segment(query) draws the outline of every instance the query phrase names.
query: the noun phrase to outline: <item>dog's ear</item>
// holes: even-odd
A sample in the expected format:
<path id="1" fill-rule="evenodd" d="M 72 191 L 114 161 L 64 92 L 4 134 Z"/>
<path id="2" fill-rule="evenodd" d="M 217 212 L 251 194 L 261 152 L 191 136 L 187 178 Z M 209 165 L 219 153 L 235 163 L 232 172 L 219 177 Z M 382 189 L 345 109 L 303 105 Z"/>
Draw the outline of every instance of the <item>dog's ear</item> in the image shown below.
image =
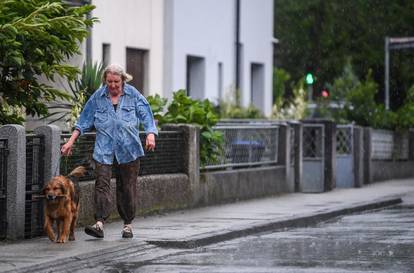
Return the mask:
<path id="1" fill-rule="evenodd" d="M 64 184 L 63 183 L 59 183 L 59 185 L 63 195 L 66 195 L 67 194 L 67 190 Z"/>
<path id="2" fill-rule="evenodd" d="M 42 189 L 41 192 L 42 195 L 46 195 L 46 194 L 48 190 L 48 184 L 45 184 Z"/>

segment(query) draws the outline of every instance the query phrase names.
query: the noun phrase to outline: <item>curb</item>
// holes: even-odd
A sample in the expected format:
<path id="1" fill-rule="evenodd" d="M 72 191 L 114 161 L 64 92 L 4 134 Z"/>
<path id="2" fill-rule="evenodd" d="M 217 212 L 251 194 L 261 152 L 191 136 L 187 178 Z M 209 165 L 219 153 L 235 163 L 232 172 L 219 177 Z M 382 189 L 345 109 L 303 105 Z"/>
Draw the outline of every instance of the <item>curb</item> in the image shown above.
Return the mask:
<path id="1" fill-rule="evenodd" d="M 259 225 L 246 227 L 241 229 L 229 231 L 220 231 L 216 233 L 204 234 L 200 236 L 183 240 L 150 240 L 145 242 L 161 247 L 172 248 L 190 249 L 217 243 L 224 241 L 246 236 L 268 231 L 274 231 L 283 229 L 310 226 L 336 217 L 354 213 L 382 208 L 402 203 L 402 199 L 398 196 L 393 198 L 386 198 L 380 199 L 374 202 L 367 202 L 350 207 L 338 209 L 326 212 L 318 213 L 314 213 L 310 215 L 300 216 L 296 218 L 291 218 L 284 220 L 280 220 Z"/>
<path id="2" fill-rule="evenodd" d="M 93 263 L 97 264 L 102 263 L 109 259 L 116 259 L 122 257 L 124 257 L 130 253 L 143 252 L 156 248 L 156 246 L 148 246 L 148 244 L 142 243 L 135 244 L 133 243 L 129 243 L 124 245 L 116 247 L 105 248 L 100 250 L 90 252 L 59 259 L 52 261 L 44 262 L 32 265 L 19 268 L 13 269 L 6 271 L 1 272 L 4 273 L 18 273 L 41 272 L 69 272 L 80 269 L 86 265 Z"/>

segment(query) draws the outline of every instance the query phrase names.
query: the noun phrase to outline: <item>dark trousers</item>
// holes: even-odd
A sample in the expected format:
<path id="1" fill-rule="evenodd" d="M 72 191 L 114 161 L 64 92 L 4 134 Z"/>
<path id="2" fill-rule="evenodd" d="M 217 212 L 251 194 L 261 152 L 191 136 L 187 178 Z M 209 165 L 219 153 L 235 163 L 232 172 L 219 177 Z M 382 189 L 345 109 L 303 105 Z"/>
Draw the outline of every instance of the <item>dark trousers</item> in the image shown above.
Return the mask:
<path id="1" fill-rule="evenodd" d="M 111 187 L 110 182 L 112 175 L 112 167 L 114 167 L 116 175 L 116 202 L 118 211 L 125 224 L 130 224 L 135 216 L 135 211 L 137 192 L 137 180 L 140 164 L 139 158 L 138 160 L 123 164 L 118 164 L 115 159 L 113 165 L 103 164 L 96 162 L 95 201 L 95 207 L 96 211 L 95 216 L 96 221 L 100 221 L 105 222 L 110 214 L 112 206 Z"/>

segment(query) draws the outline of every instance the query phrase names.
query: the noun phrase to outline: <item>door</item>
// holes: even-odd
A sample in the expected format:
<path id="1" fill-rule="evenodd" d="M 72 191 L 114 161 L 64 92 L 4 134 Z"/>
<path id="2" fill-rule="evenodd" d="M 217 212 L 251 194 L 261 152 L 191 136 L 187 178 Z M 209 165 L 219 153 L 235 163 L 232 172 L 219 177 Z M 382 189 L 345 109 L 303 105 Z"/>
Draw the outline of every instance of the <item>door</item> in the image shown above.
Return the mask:
<path id="1" fill-rule="evenodd" d="M 325 177 L 324 173 L 325 165 L 325 161 L 324 157 L 325 153 L 325 132 L 323 124 L 303 124 L 303 179 L 302 192 L 324 192 Z"/>
<path id="2" fill-rule="evenodd" d="M 136 49 L 132 48 L 126 48 L 126 64 L 127 62 L 126 69 L 127 73 L 128 73 L 134 77 L 129 83 L 136 88 L 143 94 L 147 94 L 149 90 L 146 90 L 146 86 L 147 64 L 147 50 Z"/>
<path id="3" fill-rule="evenodd" d="M 336 133 L 336 151 L 337 159 L 336 157 L 337 171 L 336 186 L 339 188 L 347 188 L 354 187 L 355 183 L 354 182 L 353 154 L 353 147 L 352 143 L 353 137 L 353 126 L 347 125 L 338 125 Z"/>

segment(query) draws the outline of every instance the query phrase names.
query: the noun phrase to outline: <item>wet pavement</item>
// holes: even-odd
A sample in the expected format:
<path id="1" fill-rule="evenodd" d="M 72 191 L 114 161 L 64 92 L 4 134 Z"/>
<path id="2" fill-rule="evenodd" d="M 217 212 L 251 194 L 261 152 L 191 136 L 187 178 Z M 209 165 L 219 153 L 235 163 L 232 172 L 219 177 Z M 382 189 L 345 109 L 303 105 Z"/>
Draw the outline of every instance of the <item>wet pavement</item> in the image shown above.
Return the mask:
<path id="1" fill-rule="evenodd" d="M 401 205 L 379 210 L 339 217 L 312 227 L 292 229 L 250 236 L 195 249 L 175 252 L 171 250 L 158 259 L 143 261 L 138 257 L 131 256 L 113 263 L 107 263 L 94 268 L 91 272 L 221 272 L 315 272 L 385 272 L 391 273 L 405 272 L 414 272 L 414 204 L 406 202 Z M 83 268 L 85 272 L 92 268 Z"/>
<path id="2" fill-rule="evenodd" d="M 414 204 L 414 179 L 405 179 L 373 184 L 362 188 L 342 189 L 316 194 L 293 193 L 215 206 L 173 212 L 154 216 L 137 218 L 134 222 L 134 239 L 121 239 L 122 222 L 116 221 L 105 225 L 105 236 L 103 240 L 91 238 L 84 233 L 82 227 L 76 230 L 76 241 L 63 244 L 52 243 L 45 237 L 11 242 L 0 242 L 0 272 L 24 273 L 31 272 L 231 272 L 410 272 L 409 260 L 413 258 L 412 254 L 412 228 L 414 221 L 411 208 Z M 309 227 L 335 217 L 400 203 L 402 198 L 406 209 L 395 211 L 385 210 L 376 216 L 359 215 L 341 218 L 337 221 Z M 277 228 L 280 232 L 272 232 Z"/>

